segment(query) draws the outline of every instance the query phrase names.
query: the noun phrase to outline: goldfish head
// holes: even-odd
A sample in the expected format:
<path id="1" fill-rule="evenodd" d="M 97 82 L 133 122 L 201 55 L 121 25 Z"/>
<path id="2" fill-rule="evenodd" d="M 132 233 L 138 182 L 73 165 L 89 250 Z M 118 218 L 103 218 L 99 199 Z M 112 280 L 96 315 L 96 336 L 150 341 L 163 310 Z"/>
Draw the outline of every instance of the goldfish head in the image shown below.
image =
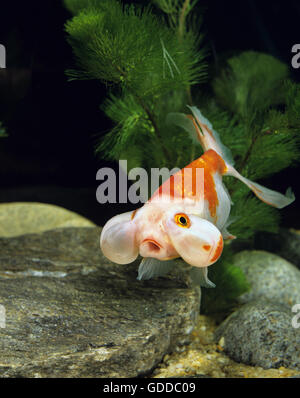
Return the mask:
<path id="1" fill-rule="evenodd" d="M 173 258 L 180 257 L 189 264 L 196 267 L 206 267 L 216 262 L 222 253 L 223 245 L 223 239 L 219 230 L 210 222 L 194 214 L 187 213 L 183 208 L 183 206 L 173 205 L 164 206 L 164 204 L 148 202 L 141 208 L 136 211 L 118 215 L 114 217 L 106 223 L 102 231 L 100 239 L 100 244 L 103 254 L 110 260 L 120 264 L 125 264 L 133 262 L 139 254 L 143 257 L 148 257 L 155 258 L 162 261 L 169 260 Z"/>

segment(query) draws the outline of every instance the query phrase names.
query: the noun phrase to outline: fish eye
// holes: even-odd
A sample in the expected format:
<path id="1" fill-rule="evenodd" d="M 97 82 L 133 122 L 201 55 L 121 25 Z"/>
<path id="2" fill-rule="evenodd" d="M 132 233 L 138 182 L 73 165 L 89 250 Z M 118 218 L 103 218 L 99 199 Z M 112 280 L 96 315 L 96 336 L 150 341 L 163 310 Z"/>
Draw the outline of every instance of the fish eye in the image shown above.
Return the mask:
<path id="1" fill-rule="evenodd" d="M 176 224 L 180 226 L 185 228 L 189 228 L 190 226 L 190 221 L 189 217 L 185 214 L 181 213 L 177 214 L 174 216 L 175 220 Z"/>

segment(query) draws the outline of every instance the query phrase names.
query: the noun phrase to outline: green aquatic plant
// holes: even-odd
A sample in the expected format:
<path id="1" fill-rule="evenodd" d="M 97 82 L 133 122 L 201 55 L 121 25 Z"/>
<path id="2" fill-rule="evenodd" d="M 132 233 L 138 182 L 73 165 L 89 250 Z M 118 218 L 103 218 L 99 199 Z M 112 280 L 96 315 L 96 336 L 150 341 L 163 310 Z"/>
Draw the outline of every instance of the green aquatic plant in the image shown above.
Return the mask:
<path id="1" fill-rule="evenodd" d="M 202 18 L 197 7 L 197 0 L 156 0 L 152 2 L 153 6 L 125 5 L 116 0 L 65 0 L 65 5 L 74 16 L 66 23 L 67 38 L 74 51 L 78 68 L 66 71 L 70 79 L 97 79 L 107 85 L 108 97 L 101 106 L 102 111 L 112 120 L 114 127 L 97 144 L 96 152 L 107 159 L 128 159 L 128 170 L 134 167 L 144 167 L 148 170 L 152 167 L 183 167 L 202 154 L 201 146 L 193 142 L 181 128 L 166 123 L 166 116 L 172 112 L 189 112 L 187 104 L 198 106 L 220 135 L 222 141 L 232 152 L 236 169 L 246 177 L 258 181 L 292 165 L 299 157 L 300 101 L 300 86 L 290 80 L 287 66 L 270 55 L 249 51 L 231 57 L 213 78 L 208 74 L 207 51 L 201 29 Z M 240 239 L 251 239 L 256 231 L 277 231 L 279 223 L 279 211 L 257 200 L 245 185 L 233 178 L 225 177 L 225 181 L 234 203 L 232 210 L 233 222 L 229 230 Z M 239 295 L 245 292 L 249 287 L 242 273 L 231 264 L 231 250 L 226 246 L 223 257 L 215 265 L 211 266 L 210 277 L 217 285 L 216 289 L 204 292 L 204 308 L 210 311 L 228 309 Z"/>
<path id="2" fill-rule="evenodd" d="M 1 121 L 0 122 L 0 137 L 6 137 L 7 135 L 6 130 L 3 125 Z"/>
<path id="3" fill-rule="evenodd" d="M 185 30 L 180 26 L 172 28 L 165 23 L 162 16 L 158 17 L 152 13 L 150 7 L 143 7 L 122 5 L 119 1 L 73 1 L 67 0 L 65 5 L 76 14 L 66 25 L 68 38 L 78 62 L 79 70 L 67 72 L 70 78 L 84 78 L 99 79 L 110 87 L 108 98 L 102 105 L 103 111 L 113 120 L 115 127 L 101 141 L 96 151 L 112 159 L 124 158 L 128 153 L 129 140 L 136 154 L 130 161 L 129 167 L 143 166 L 148 167 L 173 167 L 181 157 L 181 165 L 190 161 L 190 154 L 186 143 L 183 148 L 176 143 L 185 141 L 185 133 L 181 133 L 182 139 L 175 135 L 165 123 L 165 117 L 168 112 L 184 110 L 190 95 L 190 87 L 205 80 L 207 66 L 204 62 L 206 51 L 197 46 L 201 37 L 193 29 Z M 144 142 L 146 138 L 149 150 L 145 151 Z"/>

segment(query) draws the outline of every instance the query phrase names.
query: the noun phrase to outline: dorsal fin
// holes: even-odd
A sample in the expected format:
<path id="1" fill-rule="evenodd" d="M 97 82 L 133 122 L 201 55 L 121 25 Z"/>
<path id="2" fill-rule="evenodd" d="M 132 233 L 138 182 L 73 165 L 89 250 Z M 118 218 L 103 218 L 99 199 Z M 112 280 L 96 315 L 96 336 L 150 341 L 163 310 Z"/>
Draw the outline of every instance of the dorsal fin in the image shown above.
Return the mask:
<path id="1" fill-rule="evenodd" d="M 207 135 L 206 140 L 207 138 L 207 148 L 204 150 L 214 149 L 223 159 L 226 163 L 233 166 L 234 162 L 232 155 L 231 150 L 223 144 L 221 140 L 219 135 L 216 130 L 214 130 L 212 125 L 208 119 L 204 117 L 200 110 L 194 106 L 187 106 L 192 112 L 197 122 L 201 129 L 204 136 Z M 207 131 L 202 127 L 203 126 L 207 126 Z"/>
<path id="2" fill-rule="evenodd" d="M 182 113 L 172 112 L 167 115 L 166 120 L 166 124 L 174 124 L 184 129 L 189 135 L 193 143 L 200 144 L 205 152 L 210 149 L 215 150 L 224 160 L 227 164 L 234 165 L 234 161 L 230 149 L 223 145 L 220 138 L 218 133 L 213 129 L 212 125 L 207 118 L 204 117 L 201 112 L 197 107 L 193 106 L 188 106 L 192 112 L 193 116 Z"/>

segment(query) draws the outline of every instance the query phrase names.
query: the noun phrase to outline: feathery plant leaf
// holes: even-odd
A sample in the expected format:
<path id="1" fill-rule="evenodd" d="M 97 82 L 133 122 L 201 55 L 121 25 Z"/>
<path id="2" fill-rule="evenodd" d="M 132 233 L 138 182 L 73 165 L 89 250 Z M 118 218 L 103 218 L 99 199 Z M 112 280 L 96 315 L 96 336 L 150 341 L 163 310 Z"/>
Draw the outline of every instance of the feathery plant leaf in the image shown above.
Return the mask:
<path id="1" fill-rule="evenodd" d="M 285 102 L 286 106 L 286 112 L 289 128 L 295 131 L 295 132 L 299 137 L 300 123 L 300 85 L 290 81 L 286 81 L 286 98 Z"/>
<path id="2" fill-rule="evenodd" d="M 166 123 L 166 109 L 180 108 L 182 99 L 185 96 L 183 92 L 177 92 L 172 95 L 164 96 L 151 106 L 150 111 L 156 115 L 162 134 L 161 141 L 157 138 L 155 131 L 143 107 L 138 103 L 133 95 L 127 95 L 121 98 L 111 95 L 104 103 L 102 108 L 106 114 L 114 121 L 115 125 L 114 129 L 103 137 L 99 143 L 97 150 L 101 153 L 105 153 L 107 158 L 116 160 L 121 159 L 128 159 L 128 169 L 132 167 L 138 167 L 142 164 L 145 168 L 149 170 L 153 167 L 167 167 L 171 168 L 176 167 L 183 167 L 191 161 L 190 154 L 191 141 L 186 137 L 186 133 L 177 128 L 171 128 Z M 166 147 L 171 147 L 170 157 L 170 161 L 167 160 L 162 149 L 161 143 Z M 130 159 L 126 156 L 129 150 L 132 155 L 134 148 L 139 155 L 133 159 L 131 155 Z M 199 157 L 203 152 L 199 144 L 197 150 L 194 155 Z M 145 150 L 145 141 L 147 144 L 147 150 Z M 139 159 L 141 163 L 135 162 Z"/>
<path id="3" fill-rule="evenodd" d="M 7 137 L 7 135 L 6 130 L 1 121 L 0 122 L 0 137 Z"/>
<path id="4" fill-rule="evenodd" d="M 285 92 L 284 82 L 288 75 L 288 67 L 277 59 L 267 54 L 251 51 L 247 51 L 228 60 L 228 67 L 222 72 L 220 77 L 216 78 L 213 84 L 214 92 L 218 101 L 226 109 L 246 120 L 253 121 L 253 116 L 270 107 L 284 102 Z"/>
<path id="5" fill-rule="evenodd" d="M 159 159 L 163 158 L 163 153 L 156 136 L 154 129 L 144 109 L 135 99 L 133 95 L 128 95 L 121 98 L 111 95 L 104 103 L 102 107 L 104 111 L 115 123 L 113 130 L 102 139 L 97 149 L 101 153 L 106 153 L 106 157 L 112 159 L 128 159 L 128 169 L 135 167 L 139 167 L 148 163 L 150 156 L 153 162 L 159 164 Z M 149 152 L 144 150 L 145 140 L 149 146 Z M 134 150 L 137 150 L 137 156 L 133 156 Z M 129 157 L 126 155 L 131 154 Z"/>
<path id="6" fill-rule="evenodd" d="M 244 149 L 243 153 L 234 153 L 241 159 L 237 164 L 238 170 L 247 177 L 254 179 L 266 177 L 279 171 L 289 166 L 299 159 L 299 107 L 300 103 L 299 88 L 287 80 L 288 76 L 288 67 L 270 55 L 250 51 L 228 59 L 229 70 L 227 67 L 213 83 L 216 100 L 227 111 L 233 114 L 234 118 L 238 117 L 238 124 L 243 127 Z M 278 103 L 287 107 L 284 112 L 275 108 Z M 224 137 L 225 143 L 227 136 L 226 131 Z M 229 147 L 235 148 L 234 142 Z"/>
<path id="7" fill-rule="evenodd" d="M 185 35 L 187 31 L 193 30 L 195 35 L 200 39 L 199 33 L 200 29 L 199 28 L 202 23 L 202 19 L 201 16 L 197 15 L 197 27 L 195 24 L 195 20 L 193 17 L 192 11 L 199 0 L 152 0 L 153 4 L 154 4 L 164 12 L 168 17 L 169 23 L 172 28 L 177 31 L 179 39 Z"/>
<path id="8" fill-rule="evenodd" d="M 268 116 L 269 118 L 268 126 L 274 126 L 272 130 L 267 130 L 256 139 L 248 159 L 248 163 L 244 170 L 249 178 L 254 179 L 264 178 L 286 168 L 299 159 L 299 151 L 296 143 L 298 137 L 288 128 L 286 115 L 280 113 L 276 111 L 270 111 Z M 278 122 L 277 127 L 274 129 L 276 122 Z"/>
<path id="9" fill-rule="evenodd" d="M 111 4 L 111 0 L 64 0 L 64 4 L 67 9 L 74 15 L 80 14 L 79 13 L 83 10 L 89 9 L 96 10 L 100 10 L 104 11 L 106 7 L 108 9 L 110 2 Z"/>
<path id="10" fill-rule="evenodd" d="M 90 8 L 84 9 L 65 25 L 69 36 L 69 41 L 77 58 L 81 71 L 68 71 L 70 78 L 86 78 L 99 79 L 109 83 L 120 84 L 139 97 L 144 97 L 163 94 L 168 91 L 197 83 L 204 77 L 204 68 L 201 64 L 201 55 L 196 51 L 192 34 L 187 34 L 184 41 L 184 50 L 171 30 L 157 17 L 152 14 L 149 7 L 142 9 L 136 6 L 122 6 L 117 0 L 111 0 L 108 7 L 94 9 Z M 170 66 L 164 69 L 166 63 Z"/>
<path id="11" fill-rule="evenodd" d="M 167 26 L 162 19 L 152 14 L 150 7 L 124 6 L 117 0 L 97 2 L 90 0 L 85 3 L 79 0 L 67 0 L 66 5 L 75 15 L 65 26 L 69 35 L 68 39 L 73 48 L 80 70 L 67 72 L 71 78 L 87 78 L 98 79 L 112 86 L 112 94 L 119 85 L 118 95 L 122 92 L 121 98 L 113 94 L 101 109 L 116 123 L 112 131 L 105 136 L 97 151 L 112 159 L 120 159 L 121 154 L 128 153 L 128 141 L 140 155 L 134 159 L 144 159 L 140 165 L 159 166 L 173 167 L 178 164 L 183 168 L 185 159 L 191 160 L 188 146 L 181 143 L 185 141 L 183 132 L 173 131 L 165 123 L 166 113 L 174 111 L 173 104 L 180 111 L 186 104 L 190 86 L 204 80 L 207 74 L 204 60 L 206 52 L 197 48 L 197 35 L 190 29 L 185 29 L 180 39 L 172 27 Z M 143 139 L 147 140 L 151 149 L 144 151 L 145 145 Z M 170 143 L 175 144 L 170 151 Z"/>

